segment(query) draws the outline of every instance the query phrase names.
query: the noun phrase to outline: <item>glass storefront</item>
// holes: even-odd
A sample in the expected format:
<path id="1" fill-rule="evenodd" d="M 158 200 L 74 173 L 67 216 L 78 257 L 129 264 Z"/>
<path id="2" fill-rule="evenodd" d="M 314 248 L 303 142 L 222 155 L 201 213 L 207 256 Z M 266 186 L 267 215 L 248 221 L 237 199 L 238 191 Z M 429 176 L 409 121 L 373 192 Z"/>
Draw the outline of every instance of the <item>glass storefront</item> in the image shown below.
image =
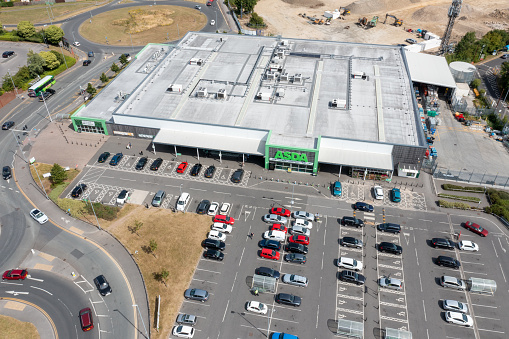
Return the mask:
<path id="1" fill-rule="evenodd" d="M 106 127 L 103 121 L 96 121 L 77 119 L 73 119 L 73 123 L 76 131 L 79 132 L 91 133 L 102 134 L 107 134 Z"/>
<path id="2" fill-rule="evenodd" d="M 313 165 L 302 164 L 294 163 L 279 162 L 275 161 L 270 161 L 268 166 L 272 167 L 272 163 L 273 165 L 275 170 L 282 170 L 287 171 L 290 169 L 291 173 L 292 172 L 313 173 Z"/>
<path id="3" fill-rule="evenodd" d="M 77 128 L 78 132 L 96 133 L 101 134 L 105 134 L 105 132 L 101 125 L 101 127 L 94 126 L 90 126 L 82 125 Z"/>

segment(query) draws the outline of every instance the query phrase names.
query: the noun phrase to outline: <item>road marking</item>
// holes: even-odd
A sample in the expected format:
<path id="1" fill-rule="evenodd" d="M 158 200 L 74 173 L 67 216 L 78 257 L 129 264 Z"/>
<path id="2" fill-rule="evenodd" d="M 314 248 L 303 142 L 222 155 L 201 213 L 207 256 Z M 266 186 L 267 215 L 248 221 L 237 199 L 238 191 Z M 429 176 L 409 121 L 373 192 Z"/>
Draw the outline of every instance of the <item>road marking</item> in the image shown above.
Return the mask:
<path id="1" fill-rule="evenodd" d="M 464 273 L 477 274 L 484 275 L 488 275 L 486 273 L 474 272 L 468 271 L 464 271 Z"/>
<path id="2" fill-rule="evenodd" d="M 340 308 L 337 307 L 336 309 L 337 313 L 338 311 L 341 312 L 350 313 L 354 314 L 363 315 L 363 312 L 362 311 L 352 310 Z"/>
<path id="3" fill-rule="evenodd" d="M 493 320 L 500 321 L 500 319 L 487 317 L 477 316 L 475 317 L 477 318 L 488 319 Z"/>
<path id="4" fill-rule="evenodd" d="M 189 190 L 202 191 L 204 192 L 208 190 L 196 188 L 190 188 L 192 187 L 188 188 Z"/>
<path id="5" fill-rule="evenodd" d="M 337 294 L 337 297 L 348 299 L 356 300 L 361 301 L 363 301 L 363 298 L 361 297 L 351 296 L 349 295 Z"/>
<path id="6" fill-rule="evenodd" d="M 484 307 L 491 308 L 496 308 L 494 309 L 498 308 L 497 306 L 485 305 L 475 304 L 471 304 L 474 306 Z"/>
<path id="7" fill-rule="evenodd" d="M 417 251 L 416 247 L 415 248 L 414 247 L 416 256 L 417 264 L 419 267 L 419 263 Z M 408 246 L 408 243 L 407 244 Z"/>
<path id="8" fill-rule="evenodd" d="M 317 311 L 316 324 L 315 328 L 319 327 L 318 326 L 319 312 L 319 304 L 317 307 Z"/>
<path id="9" fill-rule="evenodd" d="M 480 263 L 470 262 L 462 261 L 462 263 L 475 264 L 480 265 L 484 265 L 484 263 Z"/>
<path id="10" fill-rule="evenodd" d="M 399 319 L 385 316 L 381 316 L 381 319 L 393 321 L 398 322 L 404 323 L 408 323 L 408 321 L 404 319 Z"/>
<path id="11" fill-rule="evenodd" d="M 218 284 L 217 282 L 213 282 L 205 280 L 198 279 L 194 278 L 191 279 L 193 280 L 203 282 L 205 282 L 213 284 Z"/>
<path id="12" fill-rule="evenodd" d="M 504 273 L 500 262 L 499 261 L 499 265 L 503 276 L 505 282 L 507 283 L 507 281 Z"/>
<path id="13" fill-rule="evenodd" d="M 43 279 L 39 279 L 31 277 L 28 277 L 28 279 L 40 282 L 41 282 L 45 281 Z"/>
<path id="14" fill-rule="evenodd" d="M 234 281 L 231 288 L 231 292 L 232 292 L 235 285 L 236 280 L 238 272 L 239 271 L 237 271 L 234 278 Z"/>
<path id="15" fill-rule="evenodd" d="M 222 320 L 222 322 L 224 322 L 226 314 L 229 304 L 230 299 L 229 301 L 228 299 L 227 303 L 224 313 Z"/>
<path id="16" fill-rule="evenodd" d="M 309 205 L 313 207 L 327 208 L 331 208 L 333 207 L 318 205 Z"/>
<path id="17" fill-rule="evenodd" d="M 136 179 L 132 179 L 122 178 L 117 178 L 120 180 L 129 181 L 133 182 L 138 181 Z"/>
<path id="18" fill-rule="evenodd" d="M 497 258 L 498 258 L 498 254 L 495 247 L 493 240 L 491 241 L 495 252 Z"/>
<path id="19" fill-rule="evenodd" d="M 53 294 L 46 290 L 38 287 L 32 286 L 29 287 L 40 290 L 47 293 L 47 294 L 52 295 L 53 295 Z"/>
<path id="20" fill-rule="evenodd" d="M 506 332 L 491 330 L 478 328 L 479 331 L 486 331 L 491 332 L 504 334 Z"/>
<path id="21" fill-rule="evenodd" d="M 425 305 L 424 300 L 422 300 L 424 313 L 424 318 L 427 323 L 427 319 Z"/>
<path id="22" fill-rule="evenodd" d="M 204 269 L 196 268 L 196 270 L 204 271 L 212 273 L 220 274 L 222 272 L 213 271 Z"/>
<path id="23" fill-rule="evenodd" d="M 418 275 L 419 273 L 419 279 L 421 292 L 423 292 L 422 283 L 420 272 L 419 270 Z"/>
<path id="24" fill-rule="evenodd" d="M 244 247 L 242 252 L 241 257 L 239 261 L 239 265 L 237 266 L 240 266 L 242 261 L 243 256 L 245 249 L 245 247 Z"/>
<path id="25" fill-rule="evenodd" d="M 387 302 L 380 302 L 380 305 L 388 306 L 397 308 L 401 308 L 406 309 L 406 306 L 404 305 L 400 305 Z"/>

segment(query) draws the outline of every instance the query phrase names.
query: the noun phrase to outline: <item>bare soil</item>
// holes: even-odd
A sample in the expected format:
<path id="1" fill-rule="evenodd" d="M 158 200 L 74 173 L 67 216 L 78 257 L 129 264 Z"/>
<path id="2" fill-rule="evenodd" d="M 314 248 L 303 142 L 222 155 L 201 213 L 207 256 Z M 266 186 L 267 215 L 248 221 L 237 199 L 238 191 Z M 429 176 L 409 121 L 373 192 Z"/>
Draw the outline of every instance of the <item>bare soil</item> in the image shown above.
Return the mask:
<path id="1" fill-rule="evenodd" d="M 1 330 L 0 335 L 0 339 L 32 339 L 41 338 L 36 328 L 32 323 L 28 322 L 23 322 L 8 316 L 0 315 L 0 326 Z"/>

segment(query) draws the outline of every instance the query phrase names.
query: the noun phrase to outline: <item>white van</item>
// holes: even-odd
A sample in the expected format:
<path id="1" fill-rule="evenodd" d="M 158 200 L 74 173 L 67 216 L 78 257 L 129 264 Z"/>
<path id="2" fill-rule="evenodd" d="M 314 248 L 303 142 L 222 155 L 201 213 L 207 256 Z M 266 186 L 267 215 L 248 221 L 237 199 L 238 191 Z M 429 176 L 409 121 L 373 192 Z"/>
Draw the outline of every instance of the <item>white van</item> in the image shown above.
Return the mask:
<path id="1" fill-rule="evenodd" d="M 181 211 L 184 212 L 187 205 L 190 200 L 190 196 L 189 193 L 185 193 L 185 191 L 178 199 L 176 207 L 177 211 Z"/>

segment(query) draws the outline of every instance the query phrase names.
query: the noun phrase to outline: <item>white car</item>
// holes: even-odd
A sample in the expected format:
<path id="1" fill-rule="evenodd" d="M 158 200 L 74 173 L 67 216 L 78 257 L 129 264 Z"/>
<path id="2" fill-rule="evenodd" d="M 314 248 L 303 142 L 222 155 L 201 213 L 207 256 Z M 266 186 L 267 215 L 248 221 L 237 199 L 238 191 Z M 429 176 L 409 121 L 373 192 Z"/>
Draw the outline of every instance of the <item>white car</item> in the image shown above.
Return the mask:
<path id="1" fill-rule="evenodd" d="M 291 234 L 295 234 L 309 236 L 310 234 L 310 230 L 307 228 L 301 227 L 303 226 L 294 225 L 292 229 L 291 230 Z"/>
<path id="2" fill-rule="evenodd" d="M 458 244 L 458 246 L 460 250 L 471 251 L 479 251 L 479 246 L 475 243 L 471 241 L 465 240 L 464 241 L 460 241 Z"/>
<path id="3" fill-rule="evenodd" d="M 126 190 L 122 190 L 119 194 L 117 198 L 116 204 L 117 203 L 119 205 L 123 205 L 125 203 L 129 196 L 129 191 Z"/>
<path id="4" fill-rule="evenodd" d="M 454 312 L 448 311 L 446 312 L 445 313 L 445 318 L 448 323 L 451 323 L 468 327 L 472 327 L 473 326 L 473 322 L 472 318 L 468 315 L 457 312 Z"/>
<path id="5" fill-rule="evenodd" d="M 208 235 L 208 238 L 211 239 L 217 240 L 224 241 L 226 240 L 226 236 L 225 234 L 220 232 L 216 230 L 211 230 Z"/>
<path id="6" fill-rule="evenodd" d="M 266 214 L 263 218 L 264 221 L 268 223 L 273 223 L 286 224 L 288 220 L 285 217 L 274 214 Z"/>
<path id="7" fill-rule="evenodd" d="M 210 216 L 215 216 L 217 213 L 218 207 L 219 209 L 219 204 L 216 202 L 212 202 L 208 210 L 207 214 Z"/>
<path id="8" fill-rule="evenodd" d="M 266 314 L 268 310 L 268 309 L 267 305 L 257 301 L 248 301 L 246 305 L 246 310 L 252 312 L 260 314 Z"/>
<path id="9" fill-rule="evenodd" d="M 73 45 L 78 47 L 79 45 L 80 47 L 80 43 L 77 41 L 76 40 L 73 44 Z"/>
<path id="10" fill-rule="evenodd" d="M 315 219 L 315 215 L 304 211 L 295 211 L 297 212 L 293 212 L 293 217 L 296 219 L 303 219 L 309 221 L 314 221 Z"/>
<path id="11" fill-rule="evenodd" d="M 193 338 L 195 330 L 193 327 L 184 325 L 180 325 L 178 326 L 174 326 L 172 333 L 174 336 L 182 338 Z"/>
<path id="12" fill-rule="evenodd" d="M 464 303 L 454 300 L 443 300 L 443 306 L 444 310 L 449 311 L 464 313 L 464 314 L 468 313 L 468 305 Z"/>
<path id="13" fill-rule="evenodd" d="M 232 231 L 232 226 L 228 224 L 223 223 L 219 223 L 215 222 L 211 227 L 212 230 L 215 230 L 226 233 L 231 233 Z"/>
<path id="14" fill-rule="evenodd" d="M 35 220 L 41 224 L 42 224 L 46 223 L 49 219 L 48 218 L 44 213 L 37 209 L 32 209 L 30 212 L 30 214 Z"/>
<path id="15" fill-rule="evenodd" d="M 308 280 L 306 277 L 292 274 L 284 274 L 282 278 L 282 282 L 288 284 L 294 285 L 302 287 L 307 287 L 308 285 Z"/>
<path id="16" fill-rule="evenodd" d="M 211 20 L 210 23 L 211 26 L 214 26 L 215 24 L 215 20 Z"/>
<path id="17" fill-rule="evenodd" d="M 231 204 L 229 203 L 223 203 L 220 208 L 219 213 L 221 215 L 228 215 L 228 212 L 229 214 L 231 208 Z"/>
<path id="18" fill-rule="evenodd" d="M 285 241 L 286 235 L 286 233 L 282 231 L 278 231 L 272 230 L 274 231 L 266 231 L 263 236 L 266 239 L 280 241 Z"/>
<path id="19" fill-rule="evenodd" d="M 381 186 L 375 185 L 373 188 L 375 199 L 379 200 L 383 200 L 383 188 Z"/>
<path id="20" fill-rule="evenodd" d="M 185 192 L 183 192 L 177 201 L 176 207 L 177 211 L 185 212 L 186 207 L 190 200 L 190 194 Z"/>
<path id="21" fill-rule="evenodd" d="M 380 287 L 397 290 L 401 290 L 402 288 L 402 281 L 398 279 L 385 277 L 381 277 L 378 282 Z"/>
<path id="22" fill-rule="evenodd" d="M 340 257 L 338 260 L 338 267 L 340 267 L 352 270 L 358 271 L 362 270 L 363 266 L 363 263 L 354 259 L 345 257 Z"/>
<path id="23" fill-rule="evenodd" d="M 294 226 L 299 226 L 304 227 L 310 229 L 312 229 L 313 226 L 311 221 L 306 220 L 302 219 L 297 219 L 291 224 Z"/>
<path id="24" fill-rule="evenodd" d="M 201 10 L 201 6 L 199 5 L 195 5 L 195 7 L 193 8 L 200 10 Z"/>

